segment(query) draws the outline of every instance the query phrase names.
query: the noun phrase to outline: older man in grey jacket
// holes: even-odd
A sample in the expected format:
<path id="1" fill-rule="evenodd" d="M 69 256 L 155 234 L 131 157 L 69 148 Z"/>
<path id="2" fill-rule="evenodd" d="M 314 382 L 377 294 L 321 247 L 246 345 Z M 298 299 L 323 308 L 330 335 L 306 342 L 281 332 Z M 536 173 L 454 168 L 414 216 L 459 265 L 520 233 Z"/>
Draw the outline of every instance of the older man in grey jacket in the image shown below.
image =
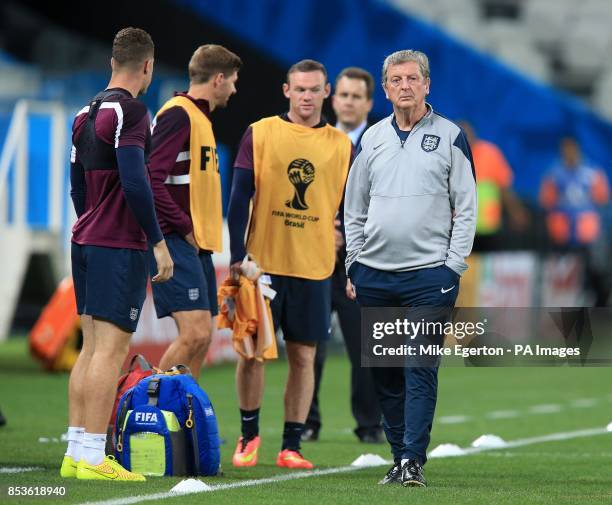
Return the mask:
<path id="1" fill-rule="evenodd" d="M 404 50 L 393 53 L 385 59 L 382 71 L 382 84 L 387 98 L 393 104 L 393 113 L 367 130 L 363 136 L 360 151 L 351 168 L 345 196 L 346 266 L 351 285 L 349 290 L 361 306 L 432 307 L 451 307 L 455 304 L 461 275 L 467 268 L 465 261 L 471 250 L 475 232 L 477 210 L 475 176 L 470 148 L 462 130 L 452 122 L 436 113 L 426 101 L 430 86 L 429 63 L 426 55 L 418 51 Z M 426 486 L 423 472 L 437 398 L 437 366 L 371 368 L 383 411 L 385 432 L 394 456 L 394 465 L 379 483 L 386 484 L 398 482 L 406 486 Z"/>

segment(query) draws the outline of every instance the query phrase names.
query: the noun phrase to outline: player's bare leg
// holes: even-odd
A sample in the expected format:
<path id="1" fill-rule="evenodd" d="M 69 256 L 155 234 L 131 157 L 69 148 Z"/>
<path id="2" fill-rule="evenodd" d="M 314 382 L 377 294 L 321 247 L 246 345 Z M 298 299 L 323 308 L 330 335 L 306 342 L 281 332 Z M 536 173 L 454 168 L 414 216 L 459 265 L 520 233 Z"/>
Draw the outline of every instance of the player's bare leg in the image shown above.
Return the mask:
<path id="1" fill-rule="evenodd" d="M 245 410 L 253 410 L 260 407 L 263 395 L 264 383 L 264 363 L 253 359 L 247 360 L 240 356 L 236 370 L 236 383 L 239 405 L 240 409 Z"/>
<path id="2" fill-rule="evenodd" d="M 193 357 L 189 363 L 189 366 L 196 381 L 199 378 L 202 367 L 205 360 L 211 343 L 215 333 L 217 321 L 217 316 L 214 317 L 212 317 L 210 328 L 210 337 L 207 344 L 203 346 L 201 350 Z"/>
<path id="3" fill-rule="evenodd" d="M 108 321 L 93 318 L 94 350 L 86 375 L 84 391 L 85 399 L 85 431 L 83 439 L 82 457 L 78 464 L 76 478 L 80 480 L 102 480 L 142 482 L 146 480 L 144 476 L 126 470 L 115 460 L 105 456 L 106 435 L 108 423 L 116 396 L 117 381 L 119 377 L 121 367 L 127 356 L 131 334 L 112 323 Z"/>
<path id="4" fill-rule="evenodd" d="M 200 310 L 195 310 L 191 311 L 179 311 L 171 314 L 177 324 L 179 333 L 177 338 L 169 346 L 160 361 L 159 366 L 162 370 L 166 370 L 178 364 L 184 364 L 189 366 L 194 377 L 198 378 L 203 360 L 208 350 L 211 340 L 211 329 L 212 321 L 210 311 Z"/>
<path id="5" fill-rule="evenodd" d="M 285 404 L 285 421 L 292 422 L 304 423 L 306 419 L 312 400 L 314 389 L 314 360 L 316 352 L 316 345 L 306 345 L 298 342 L 290 341 L 286 341 L 286 348 L 289 365 L 289 370 L 285 393 L 284 406 Z"/>
<path id="6" fill-rule="evenodd" d="M 125 331 L 109 321 L 101 320 L 94 317 L 93 322 L 94 345 L 95 349 L 90 361 L 86 376 L 83 392 L 85 396 L 85 432 L 83 438 L 82 456 L 78 464 L 76 475 L 77 479 L 90 480 L 145 481 L 144 476 L 125 470 L 118 462 L 105 456 L 106 434 L 109 419 L 116 394 L 116 386 L 121 367 L 127 356 L 131 332 Z"/>
<path id="7" fill-rule="evenodd" d="M 241 429 L 242 435 L 239 439 L 231 463 L 236 467 L 251 467 L 257 464 L 258 451 L 260 443 L 259 430 L 259 408 L 263 397 L 264 379 L 264 363 L 254 359 L 248 360 L 240 356 L 236 370 L 236 384 L 241 417 Z"/>
<path id="8" fill-rule="evenodd" d="M 81 326 L 83 337 L 83 341 L 82 348 L 76 362 L 71 371 L 69 382 L 69 426 L 80 427 L 84 427 L 85 419 L 85 401 L 84 390 L 86 374 L 90 364 L 95 348 L 93 321 L 91 316 L 85 315 L 81 315 Z"/>
<path id="9" fill-rule="evenodd" d="M 314 389 L 314 362 L 316 351 L 316 345 L 309 345 L 293 341 L 286 341 L 286 348 L 289 365 L 289 369 L 284 401 L 285 409 L 285 420 L 283 434 L 282 450 L 278 455 L 276 463 L 279 467 L 295 469 L 312 469 L 314 465 L 300 454 L 300 440 L 304 429 L 304 425 L 312 400 Z"/>
<path id="10" fill-rule="evenodd" d="M 131 332 L 127 332 L 110 322 L 94 318 L 93 322 L 95 341 L 95 351 L 90 361 L 84 388 L 86 413 L 85 423 L 86 433 L 106 433 L 108 423 L 116 395 L 117 381 L 119 377 L 121 367 L 127 357 Z"/>
<path id="11" fill-rule="evenodd" d="M 60 475 L 65 478 L 76 478 L 77 465 L 81 458 L 85 425 L 85 386 L 86 376 L 95 348 L 93 321 L 90 315 L 81 315 L 81 326 L 83 338 L 82 348 L 76 362 L 71 371 L 68 389 L 69 411 L 69 419 L 67 435 L 68 441 L 67 449 L 61 465 Z"/>

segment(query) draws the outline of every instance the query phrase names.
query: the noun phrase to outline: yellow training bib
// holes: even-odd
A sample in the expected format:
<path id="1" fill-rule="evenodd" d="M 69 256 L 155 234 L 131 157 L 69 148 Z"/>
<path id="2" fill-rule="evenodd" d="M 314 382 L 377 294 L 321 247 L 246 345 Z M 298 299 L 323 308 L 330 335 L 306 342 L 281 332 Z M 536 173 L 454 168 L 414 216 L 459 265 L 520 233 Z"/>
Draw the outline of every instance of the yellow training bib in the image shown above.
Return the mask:
<path id="1" fill-rule="evenodd" d="M 195 239 L 201 249 L 222 252 L 222 201 L 221 182 L 215 138 L 210 120 L 189 98 L 182 96 L 175 96 L 164 104 L 157 115 L 161 115 L 168 108 L 176 106 L 183 108 L 190 118 L 190 168 L 189 173 L 190 195 L 190 207 Z"/>
<path id="2" fill-rule="evenodd" d="M 344 133 L 328 125 L 318 128 L 310 128 L 292 123 L 275 116 L 258 121 L 252 125 L 255 178 L 255 193 L 247 244 L 248 253 L 266 273 L 318 280 L 325 279 L 333 273 L 335 260 L 334 219 L 342 198 L 350 161 L 351 141 Z"/>

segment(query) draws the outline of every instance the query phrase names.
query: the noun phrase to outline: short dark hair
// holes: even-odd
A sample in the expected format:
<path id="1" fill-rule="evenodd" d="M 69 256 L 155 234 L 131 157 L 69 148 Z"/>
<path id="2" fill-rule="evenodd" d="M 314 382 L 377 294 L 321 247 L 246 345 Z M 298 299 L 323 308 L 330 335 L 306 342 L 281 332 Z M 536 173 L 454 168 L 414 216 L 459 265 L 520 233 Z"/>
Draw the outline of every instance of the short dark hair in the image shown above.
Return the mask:
<path id="1" fill-rule="evenodd" d="M 154 44 L 149 34 L 140 28 L 128 27 L 119 31 L 115 36 L 112 48 L 112 57 L 119 66 L 129 66 L 143 63 L 146 60 L 154 56 Z"/>
<path id="2" fill-rule="evenodd" d="M 286 83 L 289 84 L 289 78 L 292 73 L 301 72 L 312 72 L 319 71 L 323 73 L 325 80 L 326 85 L 328 81 L 328 75 L 325 66 L 321 63 L 317 61 L 310 59 L 304 59 L 292 65 L 289 69 L 287 73 L 286 79 Z"/>
<path id="3" fill-rule="evenodd" d="M 242 60 L 233 52 L 220 45 L 212 44 L 207 44 L 201 46 L 196 49 L 191 58 L 188 66 L 188 70 L 190 81 L 195 84 L 200 84 L 208 82 L 216 74 L 221 73 L 228 77 L 236 71 L 240 69 L 242 65 Z"/>
<path id="4" fill-rule="evenodd" d="M 373 76 L 366 70 L 362 68 L 358 67 L 347 67 L 340 72 L 336 78 L 334 87 L 337 87 L 339 80 L 344 77 L 352 79 L 356 79 L 364 81 L 366 85 L 366 95 L 368 100 L 371 100 L 373 98 L 375 82 Z"/>

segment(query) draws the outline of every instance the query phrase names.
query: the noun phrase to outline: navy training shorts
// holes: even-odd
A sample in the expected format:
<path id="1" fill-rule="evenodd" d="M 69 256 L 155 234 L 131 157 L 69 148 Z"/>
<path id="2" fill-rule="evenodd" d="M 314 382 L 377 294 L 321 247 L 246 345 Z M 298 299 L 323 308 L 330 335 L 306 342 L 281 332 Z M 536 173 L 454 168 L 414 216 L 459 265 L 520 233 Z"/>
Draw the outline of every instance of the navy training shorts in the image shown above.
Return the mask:
<path id="1" fill-rule="evenodd" d="M 71 249 L 72 271 L 78 314 L 83 314 L 112 322 L 125 331 L 135 332 L 143 304 L 146 296 L 147 272 L 146 252 L 142 250 L 85 245 L 72 243 Z"/>
<path id="2" fill-rule="evenodd" d="M 172 259 L 174 263 L 174 273 L 172 278 L 164 283 L 152 283 L 155 309 L 158 318 L 169 316 L 174 312 L 198 310 L 210 311 L 213 318 L 218 312 L 216 276 L 211 253 L 202 251 L 199 252 L 181 236 L 175 232 L 164 236 Z M 158 271 L 153 251 L 149 249 L 149 266 L 153 276 Z"/>
<path id="3" fill-rule="evenodd" d="M 319 341 L 328 339 L 330 334 L 331 314 L 331 278 L 320 280 L 314 280 L 278 275 L 270 275 L 272 281 L 271 286 L 277 293 L 275 297 L 271 302 L 271 309 L 274 321 L 275 329 L 281 328 L 286 341 L 296 341 L 308 344 L 315 344 Z"/>

